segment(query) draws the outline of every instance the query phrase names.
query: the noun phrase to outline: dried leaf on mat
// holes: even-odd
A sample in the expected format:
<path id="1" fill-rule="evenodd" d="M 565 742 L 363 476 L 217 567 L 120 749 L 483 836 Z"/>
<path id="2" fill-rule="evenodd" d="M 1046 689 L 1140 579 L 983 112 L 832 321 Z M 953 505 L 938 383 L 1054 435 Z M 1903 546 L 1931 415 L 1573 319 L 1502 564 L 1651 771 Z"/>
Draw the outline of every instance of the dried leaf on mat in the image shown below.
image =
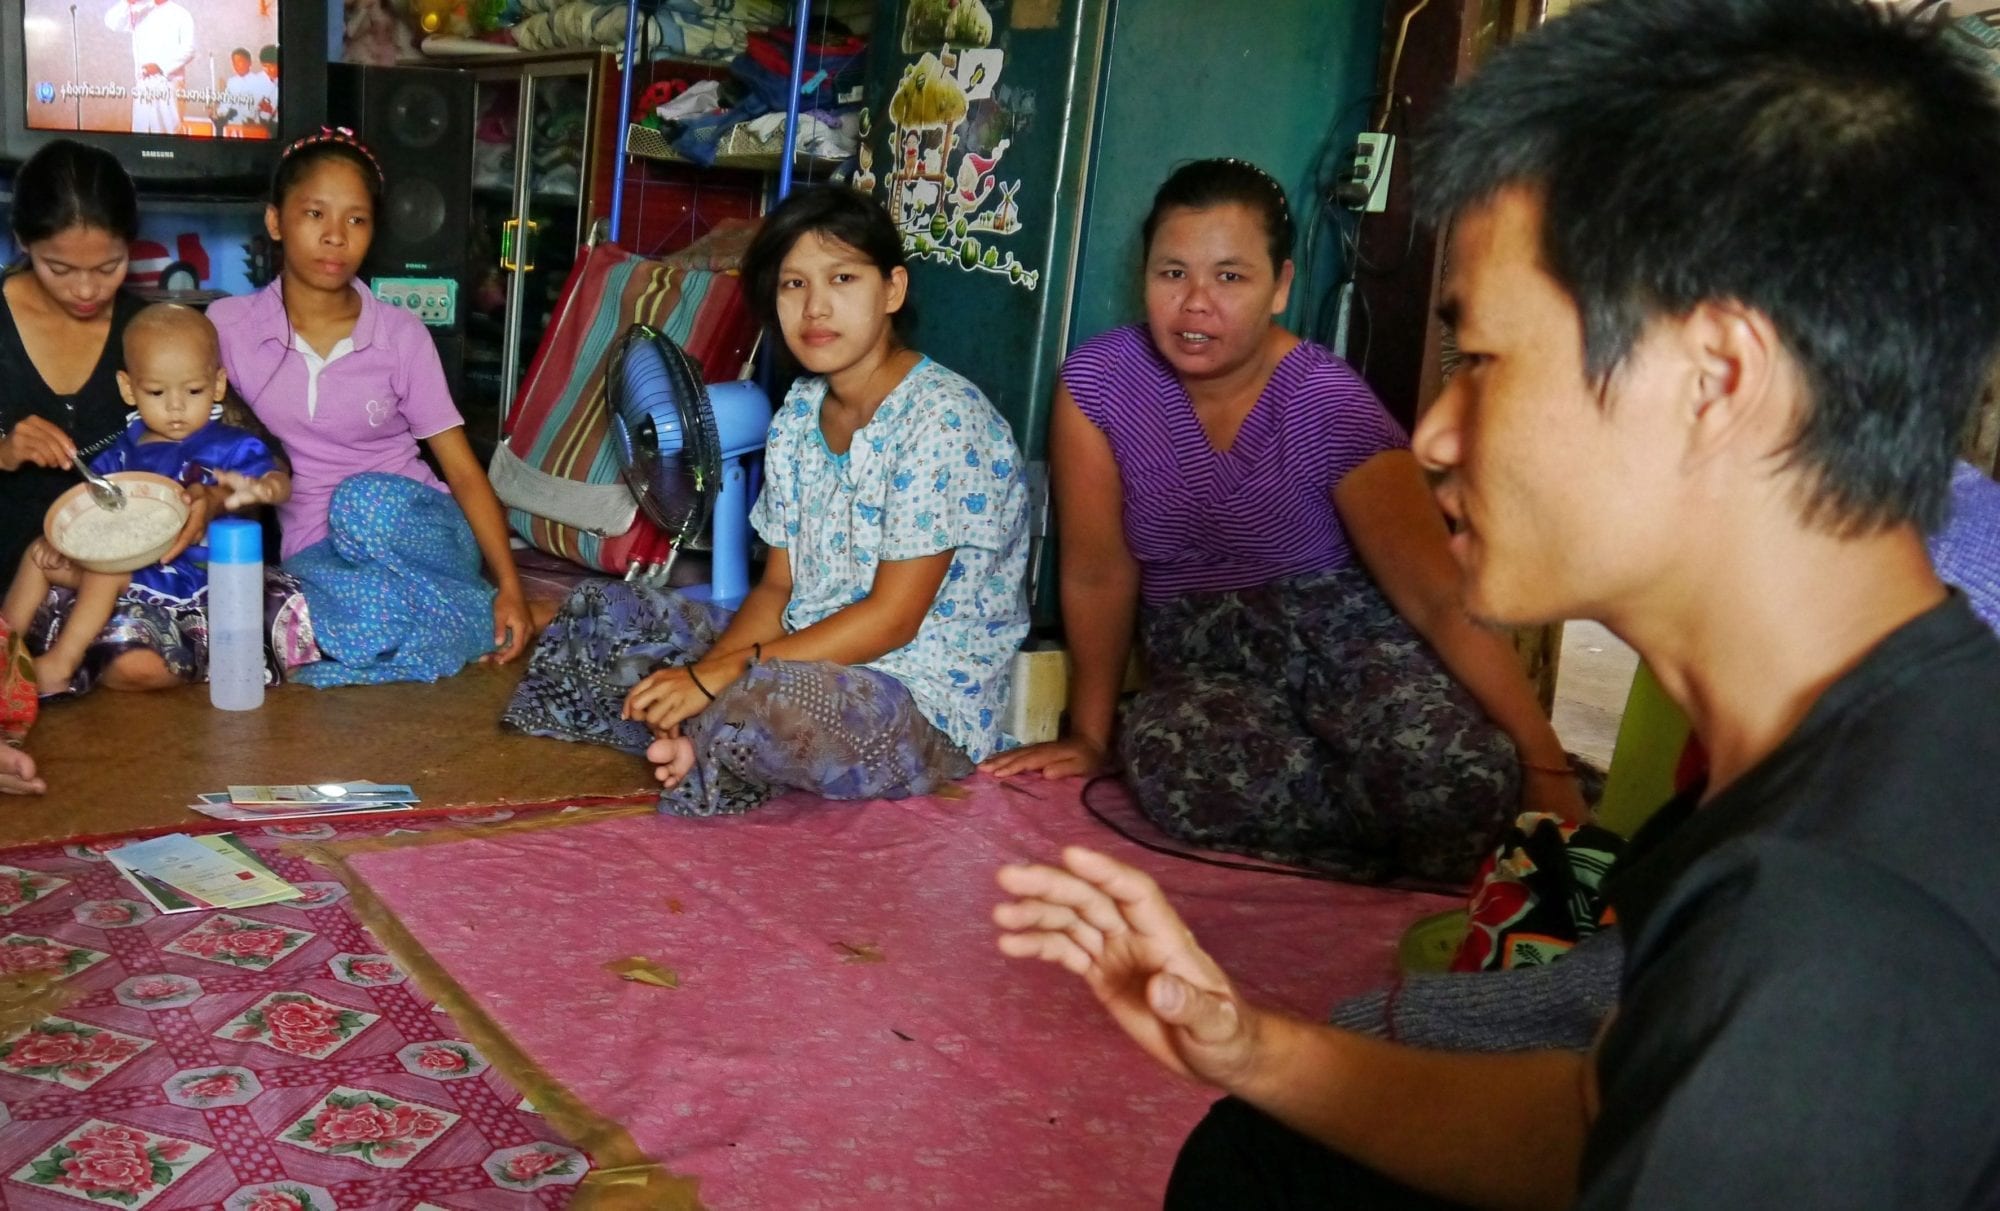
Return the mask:
<path id="1" fill-rule="evenodd" d="M 634 956 L 605 963 L 605 969 L 626 980 L 664 988 L 674 989 L 679 987 L 679 978 L 676 972 L 642 956 Z"/>
<path id="2" fill-rule="evenodd" d="M 836 941 L 833 946 L 844 953 L 844 963 L 881 963 L 886 961 L 877 943 L 852 943 Z"/>
<path id="3" fill-rule="evenodd" d="M 677 915 L 684 913 L 684 907 L 681 901 L 676 898 L 670 898 L 666 901 L 666 905 L 670 913 Z"/>
<path id="4" fill-rule="evenodd" d="M 20 973 L 0 981 L 0 1038 L 11 1038 L 24 1033 L 37 1023 L 60 1010 L 76 998 L 76 990 L 65 981 L 62 972 L 44 971 Z"/>
<path id="5" fill-rule="evenodd" d="M 957 800 L 965 800 L 970 798 L 970 792 L 964 787 L 954 784 L 949 784 L 940 788 L 933 793 L 933 797 L 940 799 Z"/>

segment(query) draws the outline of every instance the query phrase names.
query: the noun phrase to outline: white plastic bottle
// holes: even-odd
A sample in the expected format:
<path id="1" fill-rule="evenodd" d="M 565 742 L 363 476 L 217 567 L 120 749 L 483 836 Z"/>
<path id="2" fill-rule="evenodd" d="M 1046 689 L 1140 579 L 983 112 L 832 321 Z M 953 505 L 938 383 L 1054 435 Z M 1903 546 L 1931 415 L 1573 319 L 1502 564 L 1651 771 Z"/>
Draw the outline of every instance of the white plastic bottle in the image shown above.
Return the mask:
<path id="1" fill-rule="evenodd" d="M 209 550 L 207 610 L 209 637 L 209 679 L 212 706 L 227 710 L 247 710 L 259 707 L 264 700 L 265 686 L 262 533 L 258 524 L 247 519 L 225 518 L 211 522 L 207 534 Z"/>

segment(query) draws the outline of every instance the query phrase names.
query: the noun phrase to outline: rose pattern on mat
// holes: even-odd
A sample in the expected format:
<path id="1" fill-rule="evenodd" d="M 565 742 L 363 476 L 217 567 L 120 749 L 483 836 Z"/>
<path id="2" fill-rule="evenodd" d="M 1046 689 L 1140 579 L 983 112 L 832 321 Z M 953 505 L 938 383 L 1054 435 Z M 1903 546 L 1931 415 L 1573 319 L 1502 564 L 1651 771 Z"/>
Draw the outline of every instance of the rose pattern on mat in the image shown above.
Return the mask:
<path id="1" fill-rule="evenodd" d="M 179 1008 L 192 1003 L 202 997 L 203 989 L 199 982 L 190 977 L 163 973 L 134 975 L 114 987 L 114 996 L 120 1003 L 129 1007 L 148 1010 Z"/>
<path id="2" fill-rule="evenodd" d="M 13 1180 L 51 1189 L 86 1201 L 128 1208 L 143 1208 L 212 1153 L 212 1149 L 195 1142 L 92 1119 L 50 1149 L 11 1174 Z"/>
<path id="3" fill-rule="evenodd" d="M 341 953 L 329 960 L 328 967 L 334 978 L 344 983 L 360 987 L 380 987 L 403 983 L 408 978 L 387 955 Z"/>
<path id="4" fill-rule="evenodd" d="M 228 914 L 216 914 L 162 948 L 168 951 L 232 966 L 260 970 L 268 969 L 313 938 L 314 934 Z"/>
<path id="5" fill-rule="evenodd" d="M 400 1169 L 443 1134 L 462 1117 L 454 1113 L 360 1089 L 336 1085 L 317 1109 L 298 1121 L 280 1137 L 283 1141 L 328 1155 L 349 1156 L 379 1168 Z"/>
<path id="6" fill-rule="evenodd" d="M 56 1083 L 75 1090 L 86 1090 L 153 1044 L 150 1040 L 61 1018 L 48 1018 L 30 1027 L 27 1032 L 0 1047 L 0 1070 L 29 1078 Z"/>
<path id="7" fill-rule="evenodd" d="M 312 866 L 250 823 L 237 833 L 276 873 L 312 896 L 254 909 L 155 916 L 143 926 L 106 931 L 77 921 L 79 901 L 142 898 L 96 855 L 66 856 L 61 842 L 16 847 L 0 857 L 0 901 L 13 899 L 6 868 L 47 876 L 34 901 L 12 913 L 0 902 L 0 935 L 21 934 L 0 962 L 34 973 L 0 982 L 33 988 L 63 977 L 78 946 L 107 954 L 66 983 L 84 997 L 57 1016 L 155 1042 L 85 1090 L 0 1070 L 0 1207 L 124 1211 L 125 1200 L 9 1178 L 93 1120 L 196 1142 L 213 1152 L 149 1201 L 141 1211 L 275 1211 L 308 1200 L 315 1208 L 410 1207 L 421 1201 L 461 1211 L 502 1203 L 542 1211 L 563 1205 L 573 1186 L 503 1192 L 478 1165 L 495 1150 L 540 1140 L 562 1143 L 546 1121 L 511 1109 L 522 1093 L 496 1069 L 437 1083 L 411 1076 L 393 1056 L 411 1043 L 463 1041 L 462 1035 L 384 954 L 385 948 L 356 916 L 347 888 L 324 868 Z M 363 1085 L 463 1116 L 399 1169 L 277 1141 L 337 1084 Z M 207 1036 L 273 993 L 310 993 L 330 1003 L 380 1015 L 346 1045 L 315 1061 L 262 1044 Z M 265 970 L 167 950 L 169 944 L 219 914 L 315 935 L 301 948 Z M 336 821 L 338 837 L 377 836 L 400 820 Z M 340 982 L 326 961 L 338 951 L 363 961 L 353 971 L 376 981 Z M 36 1018 L 32 1014 L 0 1032 L 0 1050 Z"/>
<path id="8" fill-rule="evenodd" d="M 300 909 L 312 909 L 328 907 L 347 897 L 347 889 L 338 881 L 317 881 L 295 882 L 294 886 L 302 893 L 297 900 L 284 902 L 286 907 Z"/>
<path id="9" fill-rule="evenodd" d="M 64 976 L 74 975 L 106 959 L 108 954 L 45 937 L 10 933 L 0 940 L 0 978 L 48 973 Z"/>
<path id="10" fill-rule="evenodd" d="M 139 925 L 155 918 L 158 914 L 151 906 L 137 901 L 121 900 L 93 900 L 81 902 L 72 909 L 72 917 L 79 924 L 101 929 L 118 929 Z"/>
<path id="11" fill-rule="evenodd" d="M 175 1105 L 193 1109 L 209 1109 L 215 1107 L 247 1104 L 263 1092 L 263 1086 L 254 1073 L 242 1067 L 209 1067 L 181 1071 L 162 1084 L 168 1100 Z"/>
<path id="12" fill-rule="evenodd" d="M 302 821 L 264 826 L 262 830 L 266 835 L 279 838 L 316 840 L 330 838 L 336 835 L 336 831 L 330 824 Z"/>
<path id="13" fill-rule="evenodd" d="M 379 1019 L 378 1015 L 337 1005 L 303 992 L 281 992 L 270 994 L 215 1032 L 215 1037 L 262 1044 L 280 1052 L 315 1059 L 321 1059 L 346 1045 L 348 1041 Z"/>
<path id="14" fill-rule="evenodd" d="M 337 1205 L 330 1191 L 318 1186 L 286 1181 L 244 1187 L 231 1195 L 222 1203 L 223 1211 L 332 1211 Z"/>
<path id="15" fill-rule="evenodd" d="M 404 1069 L 414 1075 L 436 1080 L 454 1080 L 477 1075 L 491 1066 L 480 1053 L 468 1044 L 449 1040 L 412 1043 L 395 1053 Z"/>
<path id="16" fill-rule="evenodd" d="M 69 880 L 42 872 L 13 866 L 0 865 L 0 916 L 10 916 L 69 884 Z"/>
<path id="17" fill-rule="evenodd" d="M 544 1142 L 496 1151 L 483 1162 L 481 1167 L 495 1183 L 503 1188 L 526 1191 L 549 1185 L 574 1185 L 580 1181 L 588 1165 L 582 1153 L 570 1148 Z"/>

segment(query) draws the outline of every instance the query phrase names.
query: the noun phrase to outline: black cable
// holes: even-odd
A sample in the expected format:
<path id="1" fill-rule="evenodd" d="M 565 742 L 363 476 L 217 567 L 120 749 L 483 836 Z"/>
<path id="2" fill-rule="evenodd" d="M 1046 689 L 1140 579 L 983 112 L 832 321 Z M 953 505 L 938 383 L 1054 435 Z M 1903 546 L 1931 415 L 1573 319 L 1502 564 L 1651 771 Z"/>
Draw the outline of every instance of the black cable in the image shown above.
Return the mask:
<path id="1" fill-rule="evenodd" d="M 1365 375 L 1372 352 L 1373 326 L 1372 309 L 1365 294 L 1356 283 L 1353 293 L 1355 304 L 1354 310 L 1361 317 L 1364 340 L 1359 361 L 1349 363 L 1355 366 L 1357 373 Z M 1349 330 L 1351 343 L 1353 328 L 1351 316 Z"/>
<path id="2" fill-rule="evenodd" d="M 1275 861 L 1259 860 L 1250 862 L 1217 858 L 1164 845 L 1135 835 L 1109 817 L 1091 802 L 1091 792 L 1099 783 L 1120 781 L 1118 773 L 1093 775 L 1079 793 L 1079 800 L 1090 815 L 1121 838 L 1148 851 L 1185 861 L 1231 870 L 1301 878 L 1315 881 L 1398 891 L 1410 891 L 1459 897 L 1466 896 L 1468 886 L 1406 875 L 1372 881 Z"/>
<path id="3" fill-rule="evenodd" d="M 1405 247 L 1393 263 L 1377 265 L 1360 254 L 1358 219 L 1355 240 L 1355 261 L 1359 268 L 1372 276 L 1387 276 L 1400 272 L 1408 263 L 1413 253 L 1416 234 L 1420 226 L 1415 205 L 1412 200 L 1407 221 Z M 1392 97 L 1389 112 L 1390 121 L 1384 123 L 1385 127 L 1396 126 L 1402 131 L 1394 137 L 1408 149 L 1408 120 L 1406 107 L 1397 105 Z"/>
<path id="4" fill-rule="evenodd" d="M 1088 779 L 1080 793 L 1080 800 L 1087 811 L 1100 823 L 1125 840 L 1149 851 L 1191 862 L 1239 871 L 1297 877 L 1326 882 L 1352 882 L 1327 873 L 1307 868 L 1275 863 L 1249 862 L 1217 858 L 1173 848 L 1135 835 L 1113 820 L 1091 802 L 1091 791 L 1104 781 L 1119 782 L 1118 774 L 1101 774 Z"/>
<path id="5" fill-rule="evenodd" d="M 1310 289 L 1318 256 L 1318 234 L 1321 227 L 1329 224 L 1328 211 L 1333 210 L 1331 225 L 1340 230 L 1344 209 L 1337 205 L 1336 189 L 1345 179 L 1343 165 L 1351 165 L 1354 143 L 1352 138 L 1342 139 L 1349 120 L 1358 109 L 1364 111 L 1385 95 L 1378 91 L 1354 98 L 1336 113 L 1312 162 L 1307 183 L 1312 199 L 1311 209 L 1305 212 L 1309 220 L 1300 233 L 1303 237 L 1302 260 L 1294 279 Z M 1299 326 L 1309 337 L 1322 330 L 1314 297 L 1307 295 L 1307 304 L 1299 316 Z M 1351 276 L 1351 266 L 1344 260 L 1337 277 Z M 1336 154 L 1340 157 L 1329 172 L 1328 160 Z"/>

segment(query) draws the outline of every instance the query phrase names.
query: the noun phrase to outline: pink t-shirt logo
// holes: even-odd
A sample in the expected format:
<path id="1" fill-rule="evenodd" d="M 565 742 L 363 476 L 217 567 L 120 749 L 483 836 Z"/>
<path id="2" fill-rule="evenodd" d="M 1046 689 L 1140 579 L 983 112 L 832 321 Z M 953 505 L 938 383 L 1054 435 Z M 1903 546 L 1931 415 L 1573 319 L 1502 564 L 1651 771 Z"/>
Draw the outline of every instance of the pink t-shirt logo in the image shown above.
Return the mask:
<path id="1" fill-rule="evenodd" d="M 388 402 L 377 399 L 370 399 L 366 405 L 366 411 L 370 427 L 379 427 L 390 417 L 394 410 L 393 405 Z"/>

